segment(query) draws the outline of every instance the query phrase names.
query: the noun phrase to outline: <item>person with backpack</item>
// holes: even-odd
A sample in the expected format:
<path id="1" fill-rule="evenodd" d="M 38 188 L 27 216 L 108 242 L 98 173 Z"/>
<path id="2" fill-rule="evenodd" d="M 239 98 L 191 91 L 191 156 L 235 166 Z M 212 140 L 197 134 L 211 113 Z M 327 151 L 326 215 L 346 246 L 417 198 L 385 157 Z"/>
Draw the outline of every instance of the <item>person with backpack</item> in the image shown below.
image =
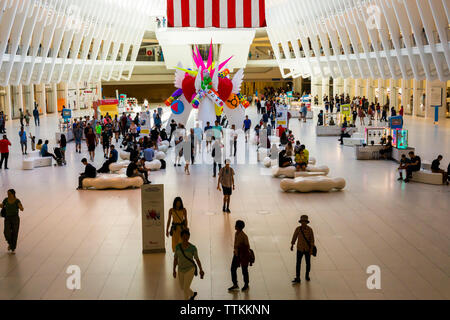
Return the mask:
<path id="1" fill-rule="evenodd" d="M 237 220 L 235 224 L 235 228 L 236 232 L 235 235 L 233 256 L 232 260 L 231 269 L 231 274 L 233 286 L 227 289 L 230 291 L 234 291 L 239 289 L 237 277 L 237 268 L 241 267 L 243 276 L 244 285 L 241 289 L 243 292 L 249 290 L 249 279 L 248 266 L 254 264 L 254 256 L 253 252 L 250 248 L 248 237 L 244 232 L 245 224 L 243 220 Z"/>
<path id="2" fill-rule="evenodd" d="M 297 242 L 296 270 L 296 276 L 292 283 L 297 284 L 301 282 L 300 278 L 300 274 L 301 262 L 303 256 L 305 256 L 306 264 L 306 272 L 305 277 L 306 281 L 311 281 L 309 276 L 311 267 L 311 257 L 316 255 L 314 236 L 313 229 L 306 224 L 310 223 L 307 215 L 302 215 L 299 221 L 301 225 L 297 227 L 292 237 L 291 246 L 290 250 L 293 251 L 294 246 Z"/>
<path id="3" fill-rule="evenodd" d="M 14 189 L 8 189 L 7 196 L 0 205 L 1 215 L 4 219 L 4 232 L 5 238 L 8 244 L 8 252 L 14 254 L 16 249 L 19 230 L 20 222 L 19 211 L 25 211 L 20 200 L 16 198 L 16 193 Z"/>
<path id="4" fill-rule="evenodd" d="M 181 231 L 181 243 L 177 244 L 174 255 L 173 272 L 173 277 L 176 278 L 178 277 L 180 288 L 184 291 L 184 300 L 194 300 L 197 295 L 197 292 L 192 291 L 191 286 L 192 281 L 194 277 L 198 275 L 198 267 L 200 270 L 200 278 L 203 279 L 205 274 L 202 268 L 201 262 L 198 256 L 198 252 L 196 246 L 195 246 L 189 242 L 190 234 L 189 229 L 185 229 Z M 178 274 L 177 271 L 177 266 L 178 268 Z"/>

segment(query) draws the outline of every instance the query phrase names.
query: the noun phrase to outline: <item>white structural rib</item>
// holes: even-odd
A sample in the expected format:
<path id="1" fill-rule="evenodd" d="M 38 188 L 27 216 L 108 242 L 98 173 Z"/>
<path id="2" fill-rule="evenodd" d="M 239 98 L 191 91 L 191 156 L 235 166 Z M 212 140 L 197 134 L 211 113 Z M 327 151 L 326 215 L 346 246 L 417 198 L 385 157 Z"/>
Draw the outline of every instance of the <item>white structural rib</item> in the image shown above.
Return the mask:
<path id="1" fill-rule="evenodd" d="M 9 85 L 69 82 L 108 80 L 120 80 L 124 78 L 123 73 L 128 72 L 125 78 L 131 76 L 145 31 L 151 26 L 152 16 L 162 13 L 165 1 L 157 0 L 0 0 L 0 85 L 5 86 Z"/>
<path id="2" fill-rule="evenodd" d="M 435 80 L 445 81 L 450 80 L 450 0 L 266 0 L 267 31 L 281 72 L 284 77 L 322 77 L 363 78 Z"/>

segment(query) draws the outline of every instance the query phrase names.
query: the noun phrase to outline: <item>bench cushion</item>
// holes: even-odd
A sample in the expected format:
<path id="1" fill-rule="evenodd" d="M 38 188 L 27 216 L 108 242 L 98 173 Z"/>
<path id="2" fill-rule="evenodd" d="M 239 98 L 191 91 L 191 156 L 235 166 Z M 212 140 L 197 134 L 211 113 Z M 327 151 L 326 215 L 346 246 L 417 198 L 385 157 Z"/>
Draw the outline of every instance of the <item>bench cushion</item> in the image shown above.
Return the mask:
<path id="1" fill-rule="evenodd" d="M 438 185 L 442 185 L 443 180 L 442 175 L 441 173 L 433 173 L 430 171 L 421 170 L 412 173 L 412 177 L 411 181 L 423 183 L 428 184 Z"/>
<path id="2" fill-rule="evenodd" d="M 128 160 L 124 160 L 124 161 L 112 163 L 109 165 L 109 169 L 111 172 L 115 172 L 119 171 L 124 168 L 127 168 L 130 163 L 130 161 Z"/>
<path id="3" fill-rule="evenodd" d="M 51 157 L 29 157 L 23 160 L 23 169 L 26 170 L 31 170 L 34 168 L 49 166 L 52 166 L 52 162 L 53 158 Z"/>
<path id="4" fill-rule="evenodd" d="M 129 178 L 123 174 L 101 174 L 94 178 L 85 178 L 83 181 L 83 188 L 104 189 L 119 189 L 134 188 L 138 188 L 142 186 L 144 182 L 141 177 L 137 177 Z"/>
<path id="5" fill-rule="evenodd" d="M 334 189 L 340 190 L 345 188 L 346 183 L 343 178 L 332 178 L 321 176 L 315 176 L 313 177 L 300 177 L 293 179 L 282 179 L 280 183 L 280 188 L 285 192 L 291 191 L 304 192 L 310 192 L 315 191 L 328 192 Z"/>

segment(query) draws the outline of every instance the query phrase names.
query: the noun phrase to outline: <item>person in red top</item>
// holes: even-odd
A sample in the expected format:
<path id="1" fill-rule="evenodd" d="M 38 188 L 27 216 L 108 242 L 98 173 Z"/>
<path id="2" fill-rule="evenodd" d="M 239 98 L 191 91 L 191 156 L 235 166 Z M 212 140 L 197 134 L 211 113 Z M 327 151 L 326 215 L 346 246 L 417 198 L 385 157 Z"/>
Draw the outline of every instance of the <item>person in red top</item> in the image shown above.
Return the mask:
<path id="1" fill-rule="evenodd" d="M 404 109 L 403 106 L 401 106 L 399 111 L 399 115 L 403 117 L 404 113 Z"/>
<path id="2" fill-rule="evenodd" d="M 3 135 L 3 139 L 1 140 L 0 141 L 0 152 L 1 156 L 0 165 L 0 170 L 4 161 L 5 163 L 5 169 L 9 169 L 7 163 L 8 165 L 9 150 L 9 146 L 11 146 L 11 144 L 6 135 Z"/>

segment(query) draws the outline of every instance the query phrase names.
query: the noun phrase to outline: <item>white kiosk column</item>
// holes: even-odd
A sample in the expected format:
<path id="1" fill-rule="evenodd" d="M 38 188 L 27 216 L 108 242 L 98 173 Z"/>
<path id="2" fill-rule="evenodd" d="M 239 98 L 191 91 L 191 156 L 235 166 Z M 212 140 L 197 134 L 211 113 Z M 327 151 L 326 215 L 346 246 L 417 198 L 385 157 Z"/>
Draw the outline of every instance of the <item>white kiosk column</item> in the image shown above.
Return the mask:
<path id="1" fill-rule="evenodd" d="M 426 100 L 424 96 L 425 92 L 423 81 L 414 79 L 413 82 L 413 116 L 424 116 L 424 114 L 422 110 L 422 105 L 424 105 Z"/>
<path id="2" fill-rule="evenodd" d="M 371 78 L 366 80 L 366 88 L 367 94 L 366 98 L 368 99 L 369 103 L 371 103 L 375 101 L 375 88 L 373 78 L 372 80 Z"/>
<path id="3" fill-rule="evenodd" d="M 330 78 L 329 77 L 323 78 L 322 79 L 322 99 L 324 95 L 326 95 L 328 96 L 328 100 L 330 100 L 330 87 L 329 82 L 330 84 Z"/>
<path id="4" fill-rule="evenodd" d="M 441 91 L 441 107 L 437 110 L 439 110 L 438 116 L 440 121 L 446 119 L 446 97 L 447 83 L 437 80 L 435 81 L 426 81 L 426 98 L 427 96 L 425 107 L 425 117 L 427 118 L 434 119 L 435 115 L 435 109 L 432 103 L 432 89 L 435 93 Z"/>
<path id="5" fill-rule="evenodd" d="M 382 79 L 378 79 L 378 88 L 379 100 L 380 106 L 384 106 L 385 105 L 387 101 L 387 97 L 386 90 L 385 81 Z"/>
<path id="6" fill-rule="evenodd" d="M 323 97 L 322 90 L 322 79 L 318 77 L 311 77 L 311 93 L 313 100 L 312 102 L 314 102 L 314 98 L 317 94 L 318 97 L 319 105 L 321 105 L 323 104 L 322 95 Z"/>

